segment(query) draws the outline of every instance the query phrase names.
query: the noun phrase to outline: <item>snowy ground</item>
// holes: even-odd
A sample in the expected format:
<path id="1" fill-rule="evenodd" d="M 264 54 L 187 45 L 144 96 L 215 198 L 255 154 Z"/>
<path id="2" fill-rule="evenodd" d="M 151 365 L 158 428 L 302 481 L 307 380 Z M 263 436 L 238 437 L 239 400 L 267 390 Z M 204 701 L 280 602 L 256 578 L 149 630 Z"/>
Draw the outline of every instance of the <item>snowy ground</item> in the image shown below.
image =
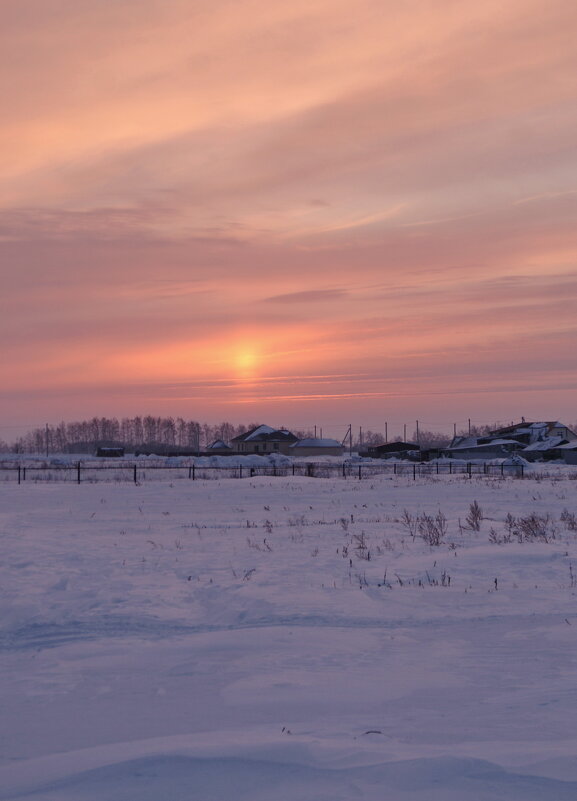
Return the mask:
<path id="1" fill-rule="evenodd" d="M 131 483 L 0 483 L 0 687 L 1 729 L 0 800 L 71 801 L 334 801 L 356 799 L 399 801 L 563 801 L 577 796 L 577 474 L 568 470 L 542 480 L 378 477 L 366 481 L 289 478 Z M 430 547 L 419 533 L 418 518 L 432 536 L 440 525 L 442 544 Z M 477 532 L 466 523 L 474 500 L 485 515 Z"/>

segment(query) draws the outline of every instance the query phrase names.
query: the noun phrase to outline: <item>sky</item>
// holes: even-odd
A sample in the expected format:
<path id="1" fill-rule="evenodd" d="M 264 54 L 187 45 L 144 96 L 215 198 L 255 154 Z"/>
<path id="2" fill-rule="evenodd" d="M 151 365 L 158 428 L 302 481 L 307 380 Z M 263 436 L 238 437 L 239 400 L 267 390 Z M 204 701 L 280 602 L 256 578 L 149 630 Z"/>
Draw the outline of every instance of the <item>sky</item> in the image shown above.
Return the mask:
<path id="1" fill-rule="evenodd" d="M 577 47 L 577 5 L 567 0 L 293 0 L 289 3 L 267 0 L 23 0 L 0 3 L 0 158 L 3 162 L 0 189 L 0 439 L 24 427 L 99 416 L 172 415 L 209 422 L 253 420 L 296 427 L 318 424 L 335 433 L 349 423 L 378 430 L 388 421 L 390 435 L 418 419 L 424 428 L 452 430 L 453 423 L 577 418 Z"/>

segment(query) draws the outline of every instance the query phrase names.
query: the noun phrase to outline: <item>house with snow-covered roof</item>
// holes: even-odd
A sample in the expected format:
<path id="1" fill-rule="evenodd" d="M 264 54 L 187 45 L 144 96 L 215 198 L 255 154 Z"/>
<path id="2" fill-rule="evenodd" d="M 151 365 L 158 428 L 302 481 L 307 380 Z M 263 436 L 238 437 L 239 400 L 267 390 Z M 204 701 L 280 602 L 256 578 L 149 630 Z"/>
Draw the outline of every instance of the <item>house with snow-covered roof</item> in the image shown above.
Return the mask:
<path id="1" fill-rule="evenodd" d="M 235 453 L 242 454 L 268 454 L 277 452 L 288 455 L 290 451 L 290 446 L 298 441 L 298 438 L 291 432 L 285 429 L 274 429 L 266 425 L 261 425 L 232 439 L 231 445 Z"/>
<path id="2" fill-rule="evenodd" d="M 521 422 L 497 429 L 482 437 L 464 436 L 455 436 L 448 449 L 443 450 L 444 455 L 454 458 L 469 459 L 483 459 L 502 458 L 514 453 L 519 453 L 528 461 L 559 458 L 558 449 L 565 444 L 577 441 L 577 435 L 565 425 L 557 421 L 528 422 L 523 419 Z"/>
<path id="3" fill-rule="evenodd" d="M 442 450 L 442 454 L 450 458 L 461 459 L 468 461 L 477 459 L 484 460 L 498 458 L 504 458 L 515 452 L 523 451 L 524 446 L 516 440 L 510 438 L 485 436 L 481 437 L 456 436 L 453 440 L 448 448 Z"/>
<path id="4" fill-rule="evenodd" d="M 495 436 L 506 436 L 519 442 L 524 446 L 522 454 L 526 460 L 533 461 L 560 458 L 558 449 L 563 446 L 577 441 L 577 435 L 569 427 L 558 421 L 548 421 L 528 422 L 523 420 L 523 422 L 493 431 Z"/>
<path id="5" fill-rule="evenodd" d="M 509 426 L 503 427 L 490 432 L 490 436 L 497 437 L 505 437 L 516 440 L 526 446 L 530 446 L 557 438 L 566 442 L 570 442 L 577 439 L 577 434 L 570 429 L 569 427 L 558 421 L 548 421 L 528 422 L 523 419 L 520 423 L 512 424 Z"/>

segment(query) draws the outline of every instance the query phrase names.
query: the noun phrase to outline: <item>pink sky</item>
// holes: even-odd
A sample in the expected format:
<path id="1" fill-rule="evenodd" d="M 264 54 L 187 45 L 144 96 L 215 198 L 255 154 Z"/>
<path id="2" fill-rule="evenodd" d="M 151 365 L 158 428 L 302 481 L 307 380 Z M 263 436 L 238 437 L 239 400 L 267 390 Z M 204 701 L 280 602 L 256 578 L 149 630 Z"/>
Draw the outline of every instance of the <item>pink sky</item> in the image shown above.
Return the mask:
<path id="1" fill-rule="evenodd" d="M 2 9 L 0 31 L 1 122 L 0 261 L 2 272 L 0 438 L 9 439 L 15 429 L 100 415 L 167 414 L 214 422 L 260 420 L 284 426 L 324 425 L 336 434 L 347 423 L 398 432 L 404 422 L 451 431 L 453 422 L 540 418 L 577 421 L 577 47 L 577 5 L 566 0 L 407 0 L 292 0 L 219 0 L 20 0 Z"/>

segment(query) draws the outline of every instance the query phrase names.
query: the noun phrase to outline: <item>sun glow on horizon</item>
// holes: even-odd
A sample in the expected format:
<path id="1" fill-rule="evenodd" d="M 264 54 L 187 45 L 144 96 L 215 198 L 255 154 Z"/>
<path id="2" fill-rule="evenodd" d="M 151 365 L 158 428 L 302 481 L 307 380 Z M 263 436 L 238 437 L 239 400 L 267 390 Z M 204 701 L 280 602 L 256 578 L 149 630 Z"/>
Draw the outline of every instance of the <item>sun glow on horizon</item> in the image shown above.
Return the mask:
<path id="1" fill-rule="evenodd" d="M 260 355 L 254 346 L 248 345 L 243 345 L 236 348 L 233 357 L 233 363 L 236 374 L 242 378 L 254 378 L 258 367 L 262 360 Z"/>

